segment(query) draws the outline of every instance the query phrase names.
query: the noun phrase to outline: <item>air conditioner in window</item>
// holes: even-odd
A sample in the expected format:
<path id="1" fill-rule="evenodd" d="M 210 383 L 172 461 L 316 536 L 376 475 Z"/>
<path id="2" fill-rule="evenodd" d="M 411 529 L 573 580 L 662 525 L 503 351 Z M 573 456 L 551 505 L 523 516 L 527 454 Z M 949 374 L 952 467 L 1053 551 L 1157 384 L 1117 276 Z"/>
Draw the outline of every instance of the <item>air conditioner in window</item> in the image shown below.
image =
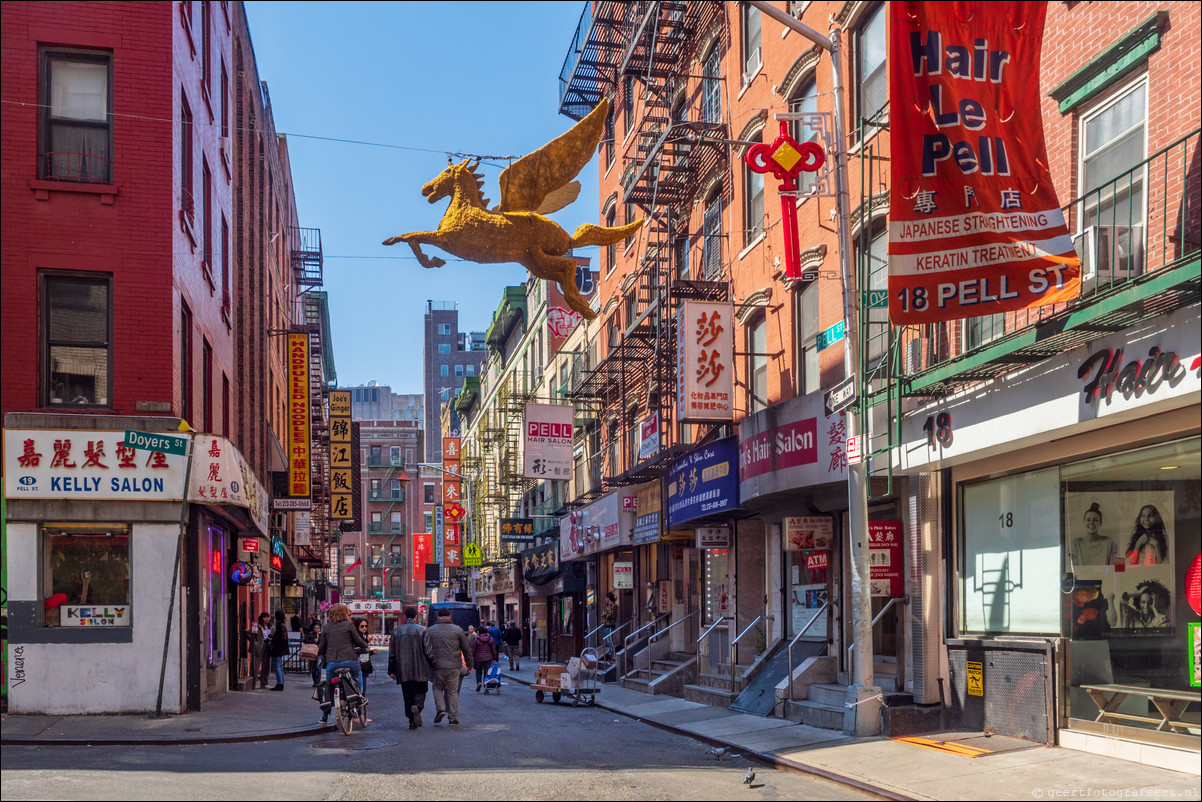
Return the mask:
<path id="1" fill-rule="evenodd" d="M 232 152 L 231 149 L 231 138 L 228 136 L 223 136 L 219 138 L 220 148 L 223 151 L 228 154 Z"/>
<path id="2" fill-rule="evenodd" d="M 1103 289 L 1116 285 L 1142 274 L 1144 257 L 1143 250 L 1144 226 L 1140 224 L 1131 226 L 1105 225 L 1089 226 L 1073 237 L 1074 247 L 1082 263 L 1081 269 L 1082 291 L 1086 292 L 1096 287 Z"/>
<path id="3" fill-rule="evenodd" d="M 759 71 L 762 65 L 760 48 L 756 48 L 746 61 L 746 69 L 743 73 L 742 78 L 743 85 L 746 86 L 755 76 Z"/>

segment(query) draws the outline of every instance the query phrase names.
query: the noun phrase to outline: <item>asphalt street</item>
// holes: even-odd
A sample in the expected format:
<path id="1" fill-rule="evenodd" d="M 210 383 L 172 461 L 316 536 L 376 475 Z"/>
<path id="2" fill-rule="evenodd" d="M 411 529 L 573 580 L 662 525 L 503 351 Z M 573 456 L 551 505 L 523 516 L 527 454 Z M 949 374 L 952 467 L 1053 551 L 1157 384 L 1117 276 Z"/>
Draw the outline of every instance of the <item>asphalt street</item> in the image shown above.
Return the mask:
<path id="1" fill-rule="evenodd" d="M 500 695 L 475 694 L 473 684 L 464 684 L 459 727 L 433 723 L 433 701 L 428 698 L 424 726 L 411 732 L 403 715 L 400 690 L 377 670 L 369 686 L 371 725 L 346 737 L 339 731 L 300 738 L 252 743 L 175 746 L 34 747 L 5 746 L 0 791 L 5 800 L 60 799 L 173 799 L 253 798 L 276 799 L 553 800 L 626 799 L 671 800 L 790 799 L 872 799 L 872 795 L 825 780 L 751 763 L 735 753 L 716 757 L 709 745 L 599 708 L 537 703 L 528 688 L 509 682 Z M 753 765 L 756 776 L 750 786 L 744 784 L 745 772 Z"/>

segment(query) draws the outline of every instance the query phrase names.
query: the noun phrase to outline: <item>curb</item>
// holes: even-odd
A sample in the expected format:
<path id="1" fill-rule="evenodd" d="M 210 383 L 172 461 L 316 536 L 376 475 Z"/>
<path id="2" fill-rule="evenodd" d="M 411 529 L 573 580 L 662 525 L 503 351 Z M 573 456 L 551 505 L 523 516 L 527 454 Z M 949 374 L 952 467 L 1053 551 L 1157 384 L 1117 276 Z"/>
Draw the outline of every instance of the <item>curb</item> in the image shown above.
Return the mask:
<path id="1" fill-rule="evenodd" d="M 864 781 L 808 765 L 792 759 L 783 758 L 769 752 L 743 751 L 742 756 L 751 761 L 777 769 L 813 776 L 843 785 L 887 799 L 899 802 L 917 802 L 916 798 L 904 794 L 896 790 L 883 788 Z M 685 730 L 612 707 L 603 702 L 598 694 L 596 707 L 624 716 L 653 727 L 717 747 L 743 749 L 737 743 L 722 740 Z M 506 678 L 529 688 L 532 684 L 520 678 L 502 673 Z"/>
<path id="2" fill-rule="evenodd" d="M 180 746 L 225 743 L 245 743 L 261 741 L 283 740 L 337 731 L 333 724 L 322 727 L 276 731 L 244 735 L 230 736 L 217 736 L 193 738 L 108 738 L 104 737 L 72 739 L 44 738 L 0 738 L 0 745 L 5 746 Z"/>

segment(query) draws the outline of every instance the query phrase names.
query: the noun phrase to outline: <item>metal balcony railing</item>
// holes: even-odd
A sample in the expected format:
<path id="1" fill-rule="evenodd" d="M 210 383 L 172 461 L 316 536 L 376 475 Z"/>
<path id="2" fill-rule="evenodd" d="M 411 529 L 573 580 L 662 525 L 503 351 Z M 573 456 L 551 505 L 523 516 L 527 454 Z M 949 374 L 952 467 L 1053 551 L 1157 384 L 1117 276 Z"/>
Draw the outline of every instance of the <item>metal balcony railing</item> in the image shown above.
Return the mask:
<path id="1" fill-rule="evenodd" d="M 373 493 L 369 493 L 369 500 L 374 501 L 396 501 L 403 502 L 405 499 L 405 489 L 398 490 L 400 491 L 384 490 Z"/>
<path id="2" fill-rule="evenodd" d="M 373 557 L 368 559 L 368 567 L 372 569 L 379 569 L 384 567 L 384 562 L 383 558 L 377 558 Z"/>
<path id="3" fill-rule="evenodd" d="M 369 534 L 405 534 L 405 528 L 403 524 L 394 524 L 390 522 L 369 522 L 368 527 Z"/>
<path id="4" fill-rule="evenodd" d="M 380 455 L 368 455 L 368 468 L 381 467 L 394 467 L 405 468 L 405 459 L 400 456 Z"/>

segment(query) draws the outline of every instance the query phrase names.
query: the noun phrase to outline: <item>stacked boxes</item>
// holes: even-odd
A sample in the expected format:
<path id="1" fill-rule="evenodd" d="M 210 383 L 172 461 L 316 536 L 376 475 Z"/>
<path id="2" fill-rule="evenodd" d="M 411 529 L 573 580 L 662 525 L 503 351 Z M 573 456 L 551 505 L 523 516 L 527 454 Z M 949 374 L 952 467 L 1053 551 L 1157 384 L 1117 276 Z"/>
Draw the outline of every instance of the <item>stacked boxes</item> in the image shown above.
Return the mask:
<path id="1" fill-rule="evenodd" d="M 540 664 L 537 670 L 535 680 L 535 684 L 553 688 L 561 688 L 561 677 L 566 675 L 567 670 L 567 666 L 562 664 Z"/>

